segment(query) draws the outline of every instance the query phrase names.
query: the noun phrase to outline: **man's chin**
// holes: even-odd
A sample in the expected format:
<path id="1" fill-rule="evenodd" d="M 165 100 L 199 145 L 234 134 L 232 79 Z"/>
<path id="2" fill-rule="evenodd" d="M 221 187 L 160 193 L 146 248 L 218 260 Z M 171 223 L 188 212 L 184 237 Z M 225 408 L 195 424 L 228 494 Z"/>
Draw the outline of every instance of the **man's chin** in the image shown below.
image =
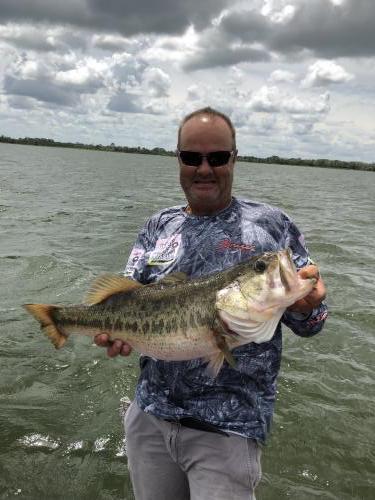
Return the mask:
<path id="1" fill-rule="evenodd" d="M 216 193 L 205 192 L 202 192 L 198 193 L 194 193 L 194 194 L 191 198 L 194 202 L 195 204 L 199 204 L 203 206 L 207 206 L 209 207 L 218 203 L 218 199 L 217 195 L 214 194 Z"/>
<path id="2" fill-rule="evenodd" d="M 209 198 L 210 199 L 217 199 L 219 193 L 218 192 L 217 185 L 215 184 L 194 184 L 191 189 L 191 193 L 195 198 L 199 199 L 203 198 L 205 199 Z"/>

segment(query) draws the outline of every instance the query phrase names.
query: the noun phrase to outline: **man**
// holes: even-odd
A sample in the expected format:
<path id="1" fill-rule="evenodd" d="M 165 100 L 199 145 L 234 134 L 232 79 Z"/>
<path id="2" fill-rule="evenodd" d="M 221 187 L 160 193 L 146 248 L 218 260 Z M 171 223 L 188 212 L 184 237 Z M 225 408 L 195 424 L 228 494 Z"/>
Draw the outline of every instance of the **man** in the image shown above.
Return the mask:
<path id="1" fill-rule="evenodd" d="M 233 350 L 236 365 L 234 369 L 225 363 L 215 379 L 205 373 L 206 363 L 201 359 L 183 362 L 166 362 L 141 356 L 141 372 L 135 399 L 125 416 L 128 462 L 136 500 L 230 500 L 255 499 L 254 490 L 261 477 L 260 446 L 265 441 L 271 422 L 281 355 L 281 327 L 279 323 L 272 340 L 259 344 L 251 343 Z M 315 289 L 305 298 L 291 306 L 282 319 L 298 336 L 312 336 L 321 330 L 327 313 L 324 303 L 325 289 L 316 266 L 311 264 L 301 233 L 284 213 L 270 206 L 232 197 L 232 180 L 237 152 L 234 127 L 228 117 L 210 108 L 205 108 L 186 116 L 180 127 L 178 137 L 178 156 L 180 179 L 188 204 L 163 210 L 149 219 L 141 231 L 130 256 L 125 274 L 143 283 L 155 282 L 171 272 L 181 271 L 195 277 L 222 270 L 263 252 L 291 247 L 293 258 L 303 277 L 314 276 L 318 279 Z M 100 335 L 95 339 L 98 345 L 107 346 L 109 356 L 130 354 L 129 346 L 117 340 L 109 345 L 107 335 Z"/>

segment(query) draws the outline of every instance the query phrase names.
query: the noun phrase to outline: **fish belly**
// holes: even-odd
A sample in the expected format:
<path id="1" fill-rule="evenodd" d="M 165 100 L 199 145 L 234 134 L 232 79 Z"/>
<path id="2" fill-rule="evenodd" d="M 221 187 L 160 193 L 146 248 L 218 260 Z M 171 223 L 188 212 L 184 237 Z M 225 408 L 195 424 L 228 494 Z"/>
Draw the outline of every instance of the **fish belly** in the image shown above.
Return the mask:
<path id="1" fill-rule="evenodd" d="M 201 357 L 208 357 L 216 354 L 219 350 L 216 344 L 213 333 L 208 328 L 203 327 L 199 328 L 189 329 L 185 331 L 179 330 L 161 335 L 159 334 L 139 335 L 125 334 L 126 341 L 136 350 L 141 353 L 159 359 L 169 361 L 178 361 L 189 360 Z M 114 338 L 119 338 L 115 332 L 111 336 Z"/>

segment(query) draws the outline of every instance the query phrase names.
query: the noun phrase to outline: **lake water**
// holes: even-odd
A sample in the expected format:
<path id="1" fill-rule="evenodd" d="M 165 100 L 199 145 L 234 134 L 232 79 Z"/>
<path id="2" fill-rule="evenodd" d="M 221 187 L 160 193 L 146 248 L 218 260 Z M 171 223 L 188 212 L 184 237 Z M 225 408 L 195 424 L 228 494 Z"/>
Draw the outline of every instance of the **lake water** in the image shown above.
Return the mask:
<path id="1" fill-rule="evenodd" d="M 80 302 L 92 279 L 101 272 L 121 272 L 138 230 L 147 216 L 160 208 L 182 202 L 175 158 L 0 144 L 0 499 L 133 499 L 126 464 L 119 407 L 132 398 L 138 374 L 137 357 L 110 359 L 87 338 L 73 337 L 62 351 L 56 351 L 40 332 L 36 323 L 20 306 L 26 302 L 71 303 Z M 273 429 L 263 455 L 264 476 L 257 496 L 258 500 L 294 499 L 371 500 L 375 497 L 375 336 L 374 222 L 375 208 L 375 174 L 370 172 L 238 163 L 236 169 L 235 194 L 277 205 L 285 210 L 304 232 L 313 258 L 319 263 L 328 288 L 330 315 L 323 333 L 310 339 L 299 338 L 284 328 L 284 350 Z"/>

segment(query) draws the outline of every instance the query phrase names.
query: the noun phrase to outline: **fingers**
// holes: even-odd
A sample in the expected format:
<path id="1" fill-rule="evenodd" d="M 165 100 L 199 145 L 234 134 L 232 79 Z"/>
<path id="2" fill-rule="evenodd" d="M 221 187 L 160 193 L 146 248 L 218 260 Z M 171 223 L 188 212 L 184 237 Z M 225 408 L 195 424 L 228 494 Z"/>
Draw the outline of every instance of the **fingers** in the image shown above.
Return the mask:
<path id="1" fill-rule="evenodd" d="M 115 339 L 114 341 L 111 341 L 109 335 L 105 333 L 95 335 L 94 340 L 95 344 L 100 347 L 107 347 L 107 355 L 112 358 L 118 355 L 127 356 L 133 351 L 130 345 L 126 343 L 119 339 Z"/>
<path id="2" fill-rule="evenodd" d="M 326 295 L 326 289 L 323 281 L 320 277 L 316 284 L 311 292 L 304 298 L 306 302 L 310 304 L 314 309 L 316 307 L 325 299 Z"/>
<path id="3" fill-rule="evenodd" d="M 110 343 L 110 344 L 107 348 L 107 355 L 110 357 L 114 357 L 120 354 L 122 348 L 123 342 L 120 340 L 117 339 Z"/>
<path id="4" fill-rule="evenodd" d="M 132 349 L 130 345 L 126 343 L 123 343 L 122 347 L 120 351 L 120 355 L 124 356 L 128 356 L 132 351 Z"/>
<path id="5" fill-rule="evenodd" d="M 307 266 L 302 268 L 298 271 L 298 275 L 303 279 L 314 278 L 318 281 L 320 277 L 319 268 L 315 265 L 309 265 Z"/>
<path id="6" fill-rule="evenodd" d="M 299 275 L 302 279 L 314 278 L 317 280 L 312 291 L 306 296 L 304 298 L 297 301 L 291 306 L 288 308 L 289 310 L 304 313 L 310 312 L 313 309 L 319 306 L 321 302 L 325 299 L 326 295 L 326 288 L 322 279 L 319 272 L 319 268 L 315 265 L 309 265 L 297 271 Z"/>
<path id="7" fill-rule="evenodd" d="M 94 337 L 94 342 L 97 346 L 102 347 L 108 347 L 109 343 L 109 335 L 104 333 L 103 334 L 99 334 Z"/>

